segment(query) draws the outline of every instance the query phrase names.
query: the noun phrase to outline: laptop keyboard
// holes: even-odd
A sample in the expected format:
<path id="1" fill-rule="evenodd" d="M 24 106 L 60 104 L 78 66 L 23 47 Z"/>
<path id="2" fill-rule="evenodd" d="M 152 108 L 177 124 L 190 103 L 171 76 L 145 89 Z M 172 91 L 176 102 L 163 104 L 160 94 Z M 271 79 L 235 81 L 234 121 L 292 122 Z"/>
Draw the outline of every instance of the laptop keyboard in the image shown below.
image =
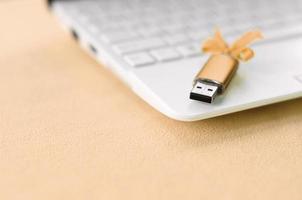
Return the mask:
<path id="1" fill-rule="evenodd" d="M 122 57 L 128 64 L 135 67 L 153 65 L 159 62 L 167 62 L 201 55 L 200 45 L 203 40 L 212 35 L 215 27 L 219 27 L 227 39 L 232 40 L 248 30 L 259 28 L 263 31 L 266 40 L 271 40 L 288 37 L 302 33 L 302 0 L 296 0 L 214 0 L 210 1 L 196 0 L 113 0 L 107 1 L 85 0 L 73 4 L 66 2 L 64 6 L 69 14 L 78 19 L 80 24 L 87 27 L 88 31 L 103 42 L 110 46 L 115 54 Z"/>

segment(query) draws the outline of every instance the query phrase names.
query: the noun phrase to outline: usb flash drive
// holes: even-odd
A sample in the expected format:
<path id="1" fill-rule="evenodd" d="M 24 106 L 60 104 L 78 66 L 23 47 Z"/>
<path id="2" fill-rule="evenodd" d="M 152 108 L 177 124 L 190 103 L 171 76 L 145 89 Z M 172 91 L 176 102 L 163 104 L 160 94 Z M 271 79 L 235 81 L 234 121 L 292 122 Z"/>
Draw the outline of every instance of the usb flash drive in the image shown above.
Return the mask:
<path id="1" fill-rule="evenodd" d="M 211 53 L 211 56 L 201 70 L 194 79 L 193 84 L 193 88 L 190 93 L 190 99 L 211 103 L 213 102 L 216 96 L 223 93 L 232 79 L 237 70 L 239 65 L 239 61 L 247 61 L 254 57 L 254 51 L 247 46 L 256 39 L 261 39 L 262 35 L 260 31 L 250 31 L 246 33 L 237 40 L 231 45 L 228 45 L 223 38 L 218 28 L 215 33 L 214 37 L 207 39 L 201 48 L 204 53 Z"/>
<path id="2" fill-rule="evenodd" d="M 194 79 L 193 84 L 193 88 L 190 94 L 190 99 L 196 100 L 209 103 L 212 103 L 217 95 L 222 94 L 225 90 L 236 72 L 239 64 L 238 60 L 234 58 L 227 54 L 219 54 L 217 55 L 212 55 L 204 66 Z"/>

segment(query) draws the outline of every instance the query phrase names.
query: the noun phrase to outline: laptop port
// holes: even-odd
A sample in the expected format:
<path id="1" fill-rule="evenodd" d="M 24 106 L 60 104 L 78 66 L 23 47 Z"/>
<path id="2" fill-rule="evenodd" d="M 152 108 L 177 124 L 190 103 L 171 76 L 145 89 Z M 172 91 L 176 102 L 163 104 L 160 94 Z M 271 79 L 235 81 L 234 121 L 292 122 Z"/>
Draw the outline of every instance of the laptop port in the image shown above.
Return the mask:
<path id="1" fill-rule="evenodd" d="M 89 44 L 89 48 L 92 53 L 97 54 L 97 50 L 93 45 Z"/>
<path id="2" fill-rule="evenodd" d="M 77 41 L 79 40 L 79 36 L 77 32 L 73 29 L 71 29 L 71 33 L 73 38 Z"/>

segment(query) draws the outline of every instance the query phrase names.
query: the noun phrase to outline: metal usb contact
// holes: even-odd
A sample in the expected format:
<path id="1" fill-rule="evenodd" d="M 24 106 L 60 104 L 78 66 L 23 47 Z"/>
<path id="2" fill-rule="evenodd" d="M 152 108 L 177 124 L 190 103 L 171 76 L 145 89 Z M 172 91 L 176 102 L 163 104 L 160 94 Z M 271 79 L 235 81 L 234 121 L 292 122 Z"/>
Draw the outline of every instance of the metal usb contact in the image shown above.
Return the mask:
<path id="1" fill-rule="evenodd" d="M 195 78 L 193 84 L 193 88 L 190 94 L 190 99 L 196 100 L 208 103 L 212 103 L 218 94 L 222 94 L 228 85 L 237 70 L 239 64 L 237 60 L 226 54 L 215 55 L 211 56 L 207 62 Z"/>
<path id="2" fill-rule="evenodd" d="M 195 100 L 204 101 L 202 102 L 212 103 L 215 98 L 217 94 L 218 88 L 219 87 L 205 82 L 201 82 L 197 81 L 192 90 L 190 94 L 190 98 Z"/>

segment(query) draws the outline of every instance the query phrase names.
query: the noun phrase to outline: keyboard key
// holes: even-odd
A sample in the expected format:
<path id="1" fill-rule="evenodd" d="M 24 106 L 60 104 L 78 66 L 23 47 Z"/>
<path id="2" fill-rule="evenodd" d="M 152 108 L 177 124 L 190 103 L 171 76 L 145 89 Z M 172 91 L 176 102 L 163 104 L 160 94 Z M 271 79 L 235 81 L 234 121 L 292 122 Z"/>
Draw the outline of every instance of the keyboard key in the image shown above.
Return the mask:
<path id="1" fill-rule="evenodd" d="M 127 30 L 121 30 L 118 32 L 109 32 L 101 36 L 102 40 L 108 43 L 113 43 L 128 40 L 139 37 L 138 36 L 138 34 L 136 32 Z"/>
<path id="2" fill-rule="evenodd" d="M 152 56 L 153 56 L 159 61 L 168 61 L 178 59 L 181 57 L 179 53 L 178 52 L 171 48 L 163 48 L 165 49 L 160 49 L 151 51 Z"/>
<path id="3" fill-rule="evenodd" d="M 120 44 L 116 45 L 113 47 L 115 51 L 119 54 L 123 54 L 130 53 L 143 50 L 147 50 L 156 48 L 161 47 L 165 45 L 165 42 L 159 38 L 150 38 L 146 39 L 129 42 L 127 42 Z"/>
<path id="4" fill-rule="evenodd" d="M 138 30 L 137 31 L 142 35 L 146 37 L 154 36 L 163 35 L 164 33 L 164 31 L 157 27 L 153 26 L 149 26 L 147 27 L 141 28 Z"/>
<path id="5" fill-rule="evenodd" d="M 167 22 L 167 24 L 161 25 L 161 27 L 165 32 L 173 34 L 178 32 L 182 32 L 185 28 L 182 24 L 178 24 L 174 22 Z M 174 23 L 174 25 L 168 24 L 170 23 Z"/>
<path id="6" fill-rule="evenodd" d="M 137 54 L 132 54 L 124 57 L 124 58 L 128 64 L 134 67 L 147 65 L 152 64 L 156 61 L 151 57 L 151 56 L 146 53 L 135 53 Z"/>
<path id="7" fill-rule="evenodd" d="M 201 45 L 194 44 L 191 44 L 187 45 L 179 46 L 177 49 L 184 57 L 199 56 L 201 55 Z"/>
<path id="8" fill-rule="evenodd" d="M 200 42 L 204 40 L 209 37 L 210 34 L 209 34 L 207 30 L 203 30 L 201 31 L 193 31 L 188 33 L 189 36 L 192 40 Z"/>
<path id="9" fill-rule="evenodd" d="M 182 43 L 187 42 L 191 39 L 190 38 L 184 34 L 180 34 L 182 33 L 178 34 L 170 35 L 166 37 L 165 36 L 165 40 L 168 44 L 173 45 Z"/>

